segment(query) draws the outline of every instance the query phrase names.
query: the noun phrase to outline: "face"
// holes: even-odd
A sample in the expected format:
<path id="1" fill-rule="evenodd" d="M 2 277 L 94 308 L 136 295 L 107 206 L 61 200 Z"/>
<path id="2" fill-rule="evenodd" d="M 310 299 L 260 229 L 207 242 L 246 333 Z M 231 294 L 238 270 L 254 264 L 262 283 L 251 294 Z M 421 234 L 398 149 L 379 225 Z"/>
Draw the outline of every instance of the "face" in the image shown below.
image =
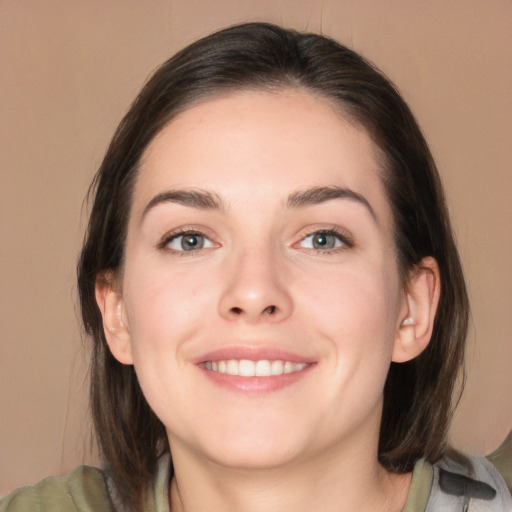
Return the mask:
<path id="1" fill-rule="evenodd" d="M 133 364 L 147 400 L 167 430 L 173 454 L 186 452 L 229 467 L 273 467 L 313 458 L 348 448 L 375 447 L 377 443 L 384 383 L 407 304 L 399 284 L 391 211 L 379 174 L 375 147 L 366 132 L 347 120 L 326 100 L 297 90 L 277 93 L 243 92 L 206 101 L 178 115 L 153 141 L 145 153 L 134 191 L 128 230 L 125 259 L 116 308 L 123 331 L 110 345 L 115 356 L 124 363 Z"/>

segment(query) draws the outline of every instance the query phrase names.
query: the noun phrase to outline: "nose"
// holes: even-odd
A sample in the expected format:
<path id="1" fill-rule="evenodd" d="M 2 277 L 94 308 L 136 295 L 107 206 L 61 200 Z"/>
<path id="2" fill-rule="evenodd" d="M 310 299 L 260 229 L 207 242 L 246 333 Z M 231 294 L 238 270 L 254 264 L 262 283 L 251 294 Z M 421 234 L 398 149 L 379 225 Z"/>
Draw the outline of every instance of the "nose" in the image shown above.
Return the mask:
<path id="1" fill-rule="evenodd" d="M 270 253 L 254 250 L 249 250 L 236 257 L 234 261 L 230 262 L 229 276 L 224 283 L 224 287 L 219 303 L 220 315 L 227 320 L 242 320 L 248 323 L 269 322 L 281 322 L 290 316 L 293 308 L 292 298 L 285 284 L 286 278 L 284 269 L 279 268 L 278 258 Z"/>

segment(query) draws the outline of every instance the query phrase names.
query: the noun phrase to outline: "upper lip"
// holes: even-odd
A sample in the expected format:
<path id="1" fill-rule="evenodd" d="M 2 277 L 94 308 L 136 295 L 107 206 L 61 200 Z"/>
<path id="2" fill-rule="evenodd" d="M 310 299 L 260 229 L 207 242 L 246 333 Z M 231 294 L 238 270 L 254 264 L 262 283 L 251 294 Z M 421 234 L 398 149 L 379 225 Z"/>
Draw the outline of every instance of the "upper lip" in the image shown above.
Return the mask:
<path id="1" fill-rule="evenodd" d="M 249 360 L 253 361 L 266 360 L 278 360 L 287 361 L 295 363 L 310 363 L 314 362 L 311 357 L 302 356 L 290 351 L 272 347 L 267 347 L 235 346 L 231 346 L 211 351 L 196 358 L 195 363 L 198 364 L 208 361 L 235 360 Z"/>

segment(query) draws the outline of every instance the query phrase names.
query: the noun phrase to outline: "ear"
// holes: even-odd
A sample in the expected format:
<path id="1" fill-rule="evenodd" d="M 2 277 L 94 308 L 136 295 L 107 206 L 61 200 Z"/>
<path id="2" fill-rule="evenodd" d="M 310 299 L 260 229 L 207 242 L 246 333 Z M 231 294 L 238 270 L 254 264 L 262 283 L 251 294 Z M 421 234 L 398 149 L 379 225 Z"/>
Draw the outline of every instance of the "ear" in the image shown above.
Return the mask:
<path id="1" fill-rule="evenodd" d="M 125 365 L 133 364 L 132 349 L 128 326 L 126 318 L 124 301 L 121 293 L 117 290 L 116 279 L 113 271 L 105 271 L 97 276 L 95 286 L 95 298 L 102 315 L 105 336 L 111 352 L 118 361 Z"/>
<path id="2" fill-rule="evenodd" d="M 412 271 L 406 286 L 404 302 L 400 315 L 398 319 L 399 323 L 395 336 L 392 357 L 393 362 L 406 362 L 418 356 L 427 346 L 431 337 L 441 289 L 439 266 L 433 257 L 426 257 Z"/>

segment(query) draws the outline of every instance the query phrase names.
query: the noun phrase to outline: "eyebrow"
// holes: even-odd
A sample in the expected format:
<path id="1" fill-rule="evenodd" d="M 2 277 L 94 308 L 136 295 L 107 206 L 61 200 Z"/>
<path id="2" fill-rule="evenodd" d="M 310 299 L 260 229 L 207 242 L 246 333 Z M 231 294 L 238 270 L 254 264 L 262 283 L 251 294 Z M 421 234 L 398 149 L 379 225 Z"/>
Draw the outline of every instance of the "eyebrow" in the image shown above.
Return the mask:
<path id="1" fill-rule="evenodd" d="M 295 192 L 289 195 L 286 202 L 288 208 L 292 209 L 301 208 L 318 205 L 331 200 L 340 199 L 348 199 L 362 204 L 376 221 L 378 220 L 374 210 L 366 198 L 360 194 L 350 189 L 336 186 L 319 186 L 300 191 Z M 170 202 L 180 204 L 189 207 L 207 210 L 225 210 L 222 200 L 218 195 L 209 191 L 198 189 L 191 190 L 185 189 L 178 189 L 163 192 L 155 196 L 147 205 L 142 214 L 142 220 L 146 216 L 148 212 L 158 205 L 164 203 Z"/>
<path id="2" fill-rule="evenodd" d="M 376 213 L 366 198 L 362 195 L 350 189 L 336 186 L 319 186 L 296 192 L 292 194 L 288 197 L 287 204 L 287 208 L 302 208 L 310 206 L 314 206 L 325 202 L 337 199 L 348 199 L 362 204 L 369 212 L 375 221 L 378 221 Z"/>
<path id="3" fill-rule="evenodd" d="M 158 205 L 164 203 L 176 203 L 181 205 L 205 210 L 224 209 L 222 201 L 218 195 L 211 192 L 198 189 L 196 190 L 179 189 L 166 191 L 155 196 L 146 206 L 142 214 L 142 220 L 147 214 L 147 213 Z"/>

